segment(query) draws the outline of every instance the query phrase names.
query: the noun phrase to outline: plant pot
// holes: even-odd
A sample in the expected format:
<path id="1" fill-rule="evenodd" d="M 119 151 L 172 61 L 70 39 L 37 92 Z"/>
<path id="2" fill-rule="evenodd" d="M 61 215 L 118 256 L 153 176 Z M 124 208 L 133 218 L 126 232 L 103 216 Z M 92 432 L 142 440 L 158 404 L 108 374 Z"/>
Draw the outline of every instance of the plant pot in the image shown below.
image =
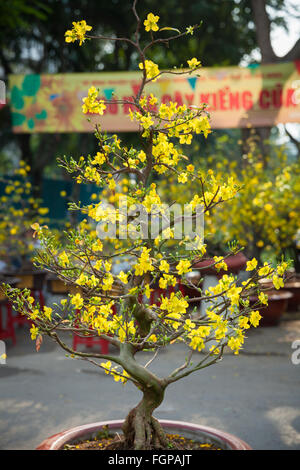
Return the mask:
<path id="1" fill-rule="evenodd" d="M 250 446 L 242 440 L 232 435 L 216 429 L 191 423 L 185 422 L 166 420 L 160 420 L 161 425 L 163 426 L 164 430 L 171 434 L 179 434 L 185 437 L 194 439 L 204 443 L 210 443 L 217 444 L 222 450 L 252 450 Z M 37 450 L 62 450 L 65 444 L 70 444 L 77 441 L 89 439 L 95 437 L 98 432 L 102 430 L 103 426 L 107 426 L 110 431 L 121 433 L 122 429 L 123 420 L 108 421 L 100 422 L 79 426 L 54 435 L 44 440 L 37 448 Z"/>
<path id="2" fill-rule="evenodd" d="M 263 307 L 255 307 L 254 306 L 255 310 L 259 310 L 262 317 L 260 321 L 260 326 L 274 326 L 278 324 L 283 314 L 287 309 L 288 301 L 294 296 L 291 292 L 283 290 L 274 290 L 270 291 L 265 291 L 268 296 L 268 305 Z M 259 299 L 255 296 L 250 296 L 250 304 L 254 305 Z"/>
<path id="3" fill-rule="evenodd" d="M 288 305 L 287 310 L 290 311 L 297 311 L 300 307 L 300 273 L 294 272 L 292 272 L 287 281 L 285 285 L 285 286 L 289 291 L 293 293 L 293 298 L 288 301 Z"/>
<path id="4" fill-rule="evenodd" d="M 299 309 L 300 305 L 300 280 L 293 282 L 286 282 L 285 287 L 293 294 L 292 298 L 288 300 L 288 304 L 287 309 L 289 311 L 296 311 Z"/>
<path id="5" fill-rule="evenodd" d="M 288 300 L 287 311 L 297 311 L 300 305 L 300 281 L 299 277 L 293 276 L 294 277 L 288 279 L 285 283 L 283 289 L 280 289 L 280 293 L 282 290 L 286 290 L 292 293 L 294 295 Z M 264 279 L 259 280 L 260 285 L 265 289 L 272 288 L 273 286 L 272 280 L 266 278 Z"/>
<path id="6" fill-rule="evenodd" d="M 225 274 L 238 274 L 246 266 L 247 260 L 244 254 L 240 252 L 234 255 L 230 255 L 224 260 L 227 265 L 227 271 L 222 269 L 218 272 L 215 267 L 207 267 L 215 263 L 215 260 L 212 258 L 210 258 L 196 262 L 193 266 L 194 269 L 200 270 L 201 274 L 209 274 L 214 275 L 220 278 Z"/>

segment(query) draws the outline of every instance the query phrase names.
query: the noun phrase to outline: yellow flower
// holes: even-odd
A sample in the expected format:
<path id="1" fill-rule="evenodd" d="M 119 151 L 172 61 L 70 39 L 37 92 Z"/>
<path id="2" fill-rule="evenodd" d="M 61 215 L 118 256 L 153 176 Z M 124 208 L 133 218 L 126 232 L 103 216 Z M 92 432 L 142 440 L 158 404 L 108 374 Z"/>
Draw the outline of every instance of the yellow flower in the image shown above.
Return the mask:
<path id="1" fill-rule="evenodd" d="M 194 165 L 190 164 L 187 166 L 187 171 L 192 172 L 193 172 L 195 168 L 194 169 Z"/>
<path id="2" fill-rule="evenodd" d="M 271 271 L 272 273 L 272 268 L 269 266 L 267 262 L 265 262 L 263 267 L 260 268 L 258 272 L 259 276 L 266 276 L 270 275 Z"/>
<path id="3" fill-rule="evenodd" d="M 262 304 L 267 305 L 268 305 L 268 295 L 264 294 L 266 293 L 260 292 L 260 295 L 259 293 L 258 298 Z"/>
<path id="4" fill-rule="evenodd" d="M 259 320 L 262 318 L 260 314 L 259 315 L 259 311 L 252 311 L 250 315 L 250 323 L 255 327 L 257 327 L 259 324 Z"/>
<path id="5" fill-rule="evenodd" d="M 179 274 L 181 275 L 186 273 L 192 270 L 190 268 L 191 266 L 191 264 L 189 260 L 182 260 L 177 264 L 176 268 Z"/>
<path id="6" fill-rule="evenodd" d="M 81 293 L 78 293 L 72 297 L 71 304 L 75 306 L 78 309 L 82 308 L 84 301 L 80 294 Z"/>
<path id="7" fill-rule="evenodd" d="M 149 271 L 153 271 L 154 267 L 152 265 L 152 261 L 149 254 L 151 248 L 147 249 L 146 247 L 143 247 L 142 253 L 138 261 L 138 264 L 135 265 L 135 274 L 138 276 L 143 274 Z"/>
<path id="8" fill-rule="evenodd" d="M 91 26 L 87 25 L 85 20 L 84 20 L 77 22 L 72 22 L 73 26 L 72 30 L 67 30 L 65 33 L 65 40 L 67 43 L 74 42 L 78 39 L 80 47 L 85 40 L 85 38 L 86 32 L 91 30 L 92 28 Z"/>
<path id="9" fill-rule="evenodd" d="M 239 318 L 239 327 L 242 329 L 249 329 L 250 327 L 249 323 L 249 319 L 246 317 L 242 316 L 240 317 Z"/>
<path id="10" fill-rule="evenodd" d="M 48 213 L 49 211 L 49 209 L 47 208 L 39 208 L 38 210 L 39 214 L 44 215 Z"/>
<path id="11" fill-rule="evenodd" d="M 112 286 L 114 282 L 114 280 L 113 276 L 109 273 L 103 280 L 103 289 L 104 291 L 108 291 L 111 290 Z"/>
<path id="12" fill-rule="evenodd" d="M 268 203 L 264 205 L 264 209 L 268 212 L 270 212 L 272 210 L 273 206 L 269 203 Z"/>
<path id="13" fill-rule="evenodd" d="M 256 259 L 254 257 L 252 260 L 248 261 L 247 260 L 246 271 L 250 271 L 254 270 L 257 266 L 258 263 Z"/>
<path id="14" fill-rule="evenodd" d="M 98 100 L 98 93 L 97 89 L 93 86 L 88 90 L 88 96 L 82 99 L 83 103 L 84 103 L 82 106 L 82 110 L 84 114 L 89 113 L 103 115 L 106 108 L 106 105 L 105 105 L 103 100 Z"/>
<path id="15" fill-rule="evenodd" d="M 282 278 L 276 275 L 274 275 L 272 279 L 273 280 L 273 284 L 275 288 L 275 289 L 279 290 L 279 289 L 284 287 L 284 283 Z"/>
<path id="16" fill-rule="evenodd" d="M 52 320 L 52 310 L 53 312 L 52 308 L 44 306 L 44 313 L 47 319 L 50 321 Z"/>
<path id="17" fill-rule="evenodd" d="M 150 288 L 149 284 L 146 284 L 144 290 L 145 297 L 146 296 L 149 300 L 150 296 L 152 290 Z"/>
<path id="18" fill-rule="evenodd" d="M 104 154 L 99 152 L 97 152 L 96 156 L 94 158 L 91 162 L 93 165 L 102 165 L 105 161 L 106 159 Z"/>
<path id="19" fill-rule="evenodd" d="M 234 354 L 239 354 L 239 351 L 243 343 L 243 339 L 239 337 L 230 337 L 230 338 L 227 343 L 230 348 L 234 351 Z"/>
<path id="20" fill-rule="evenodd" d="M 214 261 L 218 263 L 215 264 L 215 266 L 218 271 L 222 269 L 226 271 L 228 270 L 228 267 L 222 256 L 219 257 L 215 256 L 214 257 Z"/>
<path id="21" fill-rule="evenodd" d="M 103 362 L 99 364 L 105 369 L 105 373 L 108 374 L 110 373 L 110 369 L 112 364 L 111 365 L 111 361 L 107 361 L 106 363 Z"/>
<path id="22" fill-rule="evenodd" d="M 167 273 L 169 273 L 170 266 L 169 265 L 167 262 L 168 261 L 163 260 L 160 262 L 159 269 L 161 271 Z"/>
<path id="23" fill-rule="evenodd" d="M 125 274 L 122 270 L 117 277 L 125 284 L 129 283 L 128 282 L 128 276 L 129 275 Z"/>
<path id="24" fill-rule="evenodd" d="M 157 64 L 150 60 L 145 60 L 144 65 L 143 63 L 139 63 L 139 68 L 143 71 L 145 67 L 146 74 L 146 78 L 152 80 L 154 83 L 157 79 L 157 75 L 159 75 L 159 69 Z"/>
<path id="25" fill-rule="evenodd" d="M 190 330 L 194 328 L 195 328 L 196 325 L 189 319 L 187 319 L 184 324 L 184 329 L 186 330 Z"/>
<path id="26" fill-rule="evenodd" d="M 158 31 L 159 27 L 158 27 L 157 23 L 159 19 L 159 16 L 155 16 L 152 12 L 147 15 L 147 19 L 144 21 L 145 29 L 147 32 L 152 31 Z"/>
<path id="27" fill-rule="evenodd" d="M 38 330 L 39 331 L 37 327 L 36 326 L 32 324 L 32 327 L 30 328 L 31 338 L 33 340 L 35 340 L 38 334 Z"/>
<path id="28" fill-rule="evenodd" d="M 66 267 L 69 263 L 69 259 L 68 256 L 64 250 L 59 256 L 59 258 L 58 256 L 60 262 L 62 266 L 62 267 Z"/>
<path id="29" fill-rule="evenodd" d="M 189 68 L 193 69 L 198 67 L 201 66 L 201 62 L 197 59 L 195 58 L 191 58 L 193 59 L 187 60 L 187 62 L 189 66 Z"/>
<path id="30" fill-rule="evenodd" d="M 178 182 L 180 183 L 184 183 L 186 182 L 188 178 L 187 177 L 187 173 L 180 173 L 182 174 L 178 175 Z"/>
<path id="31" fill-rule="evenodd" d="M 288 264 L 286 262 L 282 262 L 281 264 L 277 266 L 277 273 L 282 276 L 285 272 L 288 266 Z"/>
<path id="32" fill-rule="evenodd" d="M 40 310 L 37 309 L 33 310 L 30 314 L 29 312 L 29 316 L 31 320 L 35 320 L 38 316 L 39 315 L 39 311 Z"/>

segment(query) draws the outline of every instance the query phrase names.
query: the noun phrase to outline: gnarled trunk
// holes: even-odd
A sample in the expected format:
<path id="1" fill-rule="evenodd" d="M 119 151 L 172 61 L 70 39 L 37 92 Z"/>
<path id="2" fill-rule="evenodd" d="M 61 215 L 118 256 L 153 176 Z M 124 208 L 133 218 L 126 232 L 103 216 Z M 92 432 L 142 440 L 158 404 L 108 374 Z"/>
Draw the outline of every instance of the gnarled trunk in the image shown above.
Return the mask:
<path id="1" fill-rule="evenodd" d="M 158 449 L 168 449 L 168 442 L 164 432 L 160 424 L 152 415 L 153 411 L 161 404 L 164 396 L 164 390 L 163 388 L 159 391 L 158 387 L 153 388 L 151 387 L 143 392 L 143 397 L 139 404 L 132 410 L 130 412 L 125 421 L 123 426 L 124 440 L 124 448 L 127 449 L 143 450 Z"/>

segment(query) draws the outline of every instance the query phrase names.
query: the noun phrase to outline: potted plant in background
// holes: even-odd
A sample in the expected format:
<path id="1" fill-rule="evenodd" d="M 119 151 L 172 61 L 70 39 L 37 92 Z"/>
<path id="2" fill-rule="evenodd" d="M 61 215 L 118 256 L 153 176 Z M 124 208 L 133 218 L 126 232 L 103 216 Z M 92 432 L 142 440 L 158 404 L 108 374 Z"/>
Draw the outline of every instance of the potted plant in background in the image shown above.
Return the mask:
<path id="1" fill-rule="evenodd" d="M 133 13 L 137 23 L 136 32 L 133 38 L 112 38 L 117 41 L 123 41 L 135 48 L 140 60 L 141 79 L 138 91 L 126 103 L 132 104 L 128 116 L 138 124 L 142 148 L 126 148 L 116 135 L 110 136 L 100 131 L 101 117 L 96 127 L 95 135 L 100 149 L 96 155 L 82 157 L 79 162 L 66 158 L 59 162 L 69 173 L 73 174 L 79 184 L 90 183 L 108 187 L 110 193 L 109 206 L 102 201 L 84 206 L 74 203 L 69 208 L 79 210 L 89 218 L 81 223 L 80 228 L 65 232 L 66 242 L 64 248 L 47 227 L 34 223 L 35 235 L 42 245 L 34 262 L 41 268 L 52 272 L 69 285 L 81 289 L 56 304 L 42 308 L 36 303 L 33 307 L 30 291 L 5 287 L 6 292 L 18 311 L 22 311 L 32 322 L 31 335 L 40 349 L 45 334 L 55 341 L 72 357 L 84 360 L 103 370 L 121 384 L 132 383 L 141 393 L 142 399 L 123 421 L 84 425 L 53 437 L 43 443 L 40 448 L 62 448 L 65 444 L 91 437 L 106 424 L 112 430 L 122 428 L 123 435 L 106 445 L 106 449 L 167 449 L 178 446 L 169 436 L 170 431 L 197 433 L 199 442 L 214 442 L 223 448 L 240 449 L 250 448 L 243 441 L 218 431 L 184 423 L 159 421 L 152 415 L 162 402 L 168 386 L 219 361 L 227 347 L 237 355 L 243 345 L 245 334 L 251 326 L 256 327 L 261 319 L 257 306 L 267 305 L 268 299 L 258 282 L 262 277 L 277 278 L 283 281 L 288 264 L 282 261 L 278 266 L 265 265 L 262 273 L 255 259 L 249 260 L 245 266 L 251 277 L 239 285 L 234 274 L 224 274 L 216 285 L 203 292 L 199 288 L 199 299 L 210 299 L 210 306 L 202 317 L 193 319 L 189 307 L 189 299 L 183 295 L 178 286 L 179 280 L 192 270 L 193 261 L 204 257 L 206 248 L 199 233 L 185 232 L 180 242 L 182 250 L 174 251 L 174 244 L 177 216 L 171 217 L 165 226 L 169 208 L 163 205 L 156 184 L 152 182 L 156 175 L 174 174 L 181 183 L 188 186 L 190 180 L 197 181 L 199 190 L 188 202 L 188 215 L 193 220 L 235 196 L 238 186 L 232 177 L 216 179 L 212 170 L 206 174 L 192 170 L 187 164 L 187 157 L 177 145 L 189 145 L 196 133 L 206 135 L 210 130 L 209 117 L 204 106 L 192 108 L 174 103 L 160 103 L 148 87 L 165 73 L 182 75 L 181 69 L 164 72 L 146 56 L 153 45 L 167 43 L 193 33 L 198 26 L 190 26 L 182 33 L 173 28 L 159 28 L 159 16 L 149 13 L 144 21 L 139 17 L 134 0 Z M 158 377 L 151 369 L 151 364 L 161 350 L 176 341 L 186 345 L 186 353 L 181 365 L 164 377 Z M 107 340 L 117 353 L 76 352 L 64 337 L 66 332 L 88 337 L 98 337 Z M 83 112 L 101 116 L 110 102 L 99 98 L 97 89 L 92 86 L 83 102 Z M 83 43 L 86 38 L 106 39 L 101 36 L 92 36 L 89 32 L 92 28 L 83 21 L 73 22 L 73 28 L 66 32 L 66 41 Z M 172 286 L 172 292 L 159 298 L 152 305 L 149 300 L 156 281 L 164 288 Z M 123 257 L 130 261 L 130 269 L 114 274 L 114 260 Z M 117 190 L 124 176 L 133 175 L 125 196 Z M 187 60 L 188 74 L 197 72 L 201 64 L 197 58 Z M 138 359 L 142 351 L 153 351 L 153 358 L 143 367 Z M 153 236 L 153 216 L 162 218 L 162 224 Z M 171 35 L 166 38 L 157 37 L 156 32 L 164 29 Z M 258 292 L 258 302 L 251 306 L 249 296 Z M 226 269 L 224 258 L 217 260 L 217 269 Z M 143 25 L 150 40 L 144 43 L 141 38 Z"/>
<path id="2" fill-rule="evenodd" d="M 262 262 L 279 259 L 282 254 L 293 261 L 294 270 L 290 272 L 285 286 L 274 283 L 268 279 L 260 281 L 271 290 L 268 308 L 264 310 L 263 315 L 266 319 L 260 324 L 277 324 L 280 318 L 287 309 L 296 311 L 298 307 L 300 287 L 298 276 L 299 264 L 296 246 L 299 227 L 300 193 L 300 167 L 298 161 L 290 162 L 283 146 L 269 145 L 270 155 L 263 160 L 256 143 L 255 135 L 248 140 L 249 153 L 244 156 L 242 168 L 238 167 L 235 162 L 224 160 L 215 164 L 221 171 L 228 171 L 238 182 L 243 189 L 233 200 L 231 204 L 218 211 L 217 207 L 212 216 L 207 218 L 207 224 L 212 233 L 222 232 L 225 242 L 236 238 L 245 248 L 245 253 L 248 258 L 256 257 Z"/>
<path id="3" fill-rule="evenodd" d="M 28 288 L 39 293 L 39 297 L 40 303 L 43 303 L 43 296 L 42 291 L 45 278 L 46 272 L 36 268 L 33 263 L 33 256 L 38 243 L 32 236 L 33 232 L 31 226 L 34 221 L 43 224 L 48 222 L 48 208 L 42 206 L 42 201 L 33 196 L 33 189 L 30 181 L 28 175 L 30 168 L 25 162 L 21 160 L 18 168 L 14 170 L 13 175 L 2 179 L 3 193 L 0 198 L 0 212 L 1 216 L 0 231 L 0 240 L 1 278 L 21 288 Z M 23 323 L 23 319 L 14 317 L 14 321 L 18 323 Z"/>

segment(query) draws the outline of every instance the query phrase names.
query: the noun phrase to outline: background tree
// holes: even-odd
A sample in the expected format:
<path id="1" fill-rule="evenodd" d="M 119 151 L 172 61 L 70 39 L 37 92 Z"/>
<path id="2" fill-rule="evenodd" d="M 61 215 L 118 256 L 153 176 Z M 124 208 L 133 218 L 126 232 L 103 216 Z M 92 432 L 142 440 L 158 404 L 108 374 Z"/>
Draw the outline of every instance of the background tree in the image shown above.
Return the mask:
<path id="1" fill-rule="evenodd" d="M 46 0 L 42 2 L 35 0 L 5 0 L 0 4 L 1 14 L 0 50 L 1 78 L 7 82 L 8 73 L 55 73 L 110 70 L 126 70 L 135 69 L 137 65 L 137 56 L 132 47 L 111 41 L 105 41 L 101 44 L 90 41 L 85 48 L 68 48 L 64 41 L 64 27 L 70 20 L 70 15 L 76 22 L 85 17 L 88 23 L 92 21 L 96 26 L 97 33 L 109 36 L 130 36 L 134 30 L 132 13 L 126 1 L 118 0 L 108 2 L 93 0 L 64 0 Z M 157 0 L 144 0 L 141 5 L 141 15 L 145 15 L 149 8 L 159 8 L 163 20 L 167 25 L 180 18 L 179 29 L 190 23 L 191 18 L 198 22 L 202 21 L 202 26 L 198 33 L 190 37 L 185 45 L 179 44 L 176 52 L 172 45 L 163 53 L 155 46 L 151 52 L 151 58 L 159 63 L 161 68 L 174 65 L 179 66 L 184 60 L 187 49 L 191 56 L 206 56 L 204 66 L 238 64 L 243 56 L 250 53 L 255 46 L 255 36 L 253 31 L 248 31 L 247 25 L 251 19 L 249 9 L 240 9 L 233 0 L 222 2 L 217 0 L 196 2 L 190 2 L 170 0 L 163 5 Z M 11 131 L 9 110 L 6 106 L 0 113 L 1 133 L 1 140 L 10 150 L 10 155 L 18 154 L 31 166 L 34 185 L 39 185 L 44 169 L 55 162 L 54 147 L 57 155 L 67 153 L 79 156 L 88 150 L 93 153 L 95 149 L 93 136 L 89 134 L 42 134 L 36 135 L 26 134 L 14 136 Z M 136 135 L 131 133 L 121 137 L 128 139 L 129 143 L 136 140 Z M 238 40 L 232 43 L 232 35 Z"/>
<path id="2" fill-rule="evenodd" d="M 300 18 L 299 9 L 299 5 L 293 5 L 285 0 L 251 0 L 250 6 L 254 24 L 257 44 L 261 54 L 261 64 L 266 64 L 279 63 L 298 60 L 300 59 L 300 37 L 284 56 L 278 56 L 274 50 L 271 39 L 271 33 L 274 25 L 281 26 L 288 32 L 286 17 L 290 16 Z M 267 142 L 270 137 L 271 127 L 260 127 L 256 129 L 256 134 L 259 136 L 261 149 L 265 156 L 269 151 Z M 299 142 L 287 130 L 287 135 L 295 145 L 299 156 Z M 245 142 L 249 135 L 247 128 L 244 133 Z M 242 1 L 239 3 L 246 3 Z M 286 16 L 283 15 L 285 12 Z"/>
<path id="3" fill-rule="evenodd" d="M 129 45 L 121 45 L 113 41 L 105 41 L 101 44 L 90 41 L 85 47 L 70 51 L 64 42 L 64 25 L 68 24 L 70 14 L 76 22 L 85 17 L 88 22 L 95 24 L 97 33 L 109 36 L 130 36 L 134 30 L 131 11 L 127 3 L 122 0 L 113 0 L 109 2 L 94 0 L 19 0 L 2 0 L 0 7 L 0 78 L 7 83 L 8 73 L 55 73 L 110 70 L 134 70 L 137 64 L 137 55 Z M 238 65 L 243 58 L 250 57 L 253 50 L 261 48 L 263 62 L 274 59 L 269 33 L 272 25 L 287 25 L 282 13 L 288 10 L 284 0 L 245 0 L 235 1 L 203 0 L 199 2 L 169 0 L 162 5 L 158 0 L 144 0 L 139 8 L 142 16 L 150 9 L 159 9 L 161 17 L 166 24 L 174 24 L 175 19 L 180 30 L 193 19 L 198 22 L 202 21 L 202 26 L 198 33 L 189 37 L 186 44 L 178 44 L 176 51 L 171 44 L 163 54 L 158 47 L 154 47 L 149 57 L 158 63 L 162 69 L 167 66 L 179 66 L 184 61 L 187 50 L 191 56 L 205 57 L 202 65 L 207 66 Z M 46 168 L 56 173 L 55 156 L 66 153 L 79 157 L 86 150 L 93 153 L 95 149 L 93 136 L 89 134 L 66 134 L 12 135 L 9 108 L 5 106 L 0 113 L 0 136 L 3 147 L 0 154 L 2 167 L 18 156 L 30 165 L 34 185 L 40 185 L 41 178 Z M 289 60 L 299 57 L 299 42 L 284 59 Z M 122 136 L 129 144 L 136 141 L 136 136 L 133 132 Z M 215 130 L 207 141 L 208 147 L 215 144 L 215 137 L 221 133 Z M 266 6 L 272 7 L 277 13 L 270 17 L 266 10 Z M 230 135 L 240 138 L 240 130 L 231 130 Z M 52 148 L 56 148 L 56 155 L 53 154 Z M 240 156 L 240 151 L 236 147 L 236 153 Z M 205 153 L 206 145 L 202 144 Z"/>

